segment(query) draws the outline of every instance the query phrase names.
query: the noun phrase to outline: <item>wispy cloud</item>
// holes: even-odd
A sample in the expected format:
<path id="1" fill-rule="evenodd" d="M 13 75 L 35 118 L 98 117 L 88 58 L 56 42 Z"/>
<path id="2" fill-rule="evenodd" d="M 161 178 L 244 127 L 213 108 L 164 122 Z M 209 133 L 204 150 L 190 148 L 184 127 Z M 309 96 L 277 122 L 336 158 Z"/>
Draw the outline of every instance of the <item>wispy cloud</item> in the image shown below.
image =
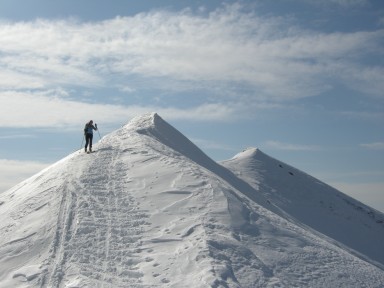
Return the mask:
<path id="1" fill-rule="evenodd" d="M 361 147 L 372 150 L 384 150 L 384 142 L 372 142 L 374 143 L 370 143 L 360 144 Z"/>
<path id="2" fill-rule="evenodd" d="M 300 1 L 305 2 L 316 5 L 337 5 L 345 8 L 346 7 L 357 7 L 367 5 L 369 2 L 369 0 L 325 0 L 321 1 L 311 0 L 302 0 Z"/>
<path id="3" fill-rule="evenodd" d="M 321 150 L 321 147 L 314 145 L 305 145 L 299 144 L 285 143 L 277 141 L 269 140 L 271 141 L 267 141 L 262 145 L 270 149 L 280 150 L 299 151 L 317 151 Z"/>
<path id="4" fill-rule="evenodd" d="M 379 40 L 383 35 L 383 31 L 351 33 L 333 33 L 327 34 L 295 28 L 286 19 L 261 17 L 253 13 L 247 13 L 237 4 L 213 11 L 208 16 L 190 13 L 189 9 L 178 13 L 163 11 L 139 14 L 132 17 L 121 17 L 105 21 L 85 23 L 70 21 L 59 21 L 37 20 L 33 22 L 11 23 L 0 23 L 0 70 L 9 79 L 24 77 L 28 80 L 21 83 L 15 80 L 10 82 L 14 86 L 19 85 L 23 88 L 29 84 L 33 89 L 37 86 L 68 85 L 103 85 L 105 76 L 111 73 L 134 74 L 146 77 L 168 77 L 179 80 L 200 81 L 225 81 L 243 83 L 272 98 L 297 98 L 311 96 L 327 89 L 327 85 L 321 79 L 327 75 L 338 77 L 340 72 L 354 74 L 355 66 L 350 67 L 342 60 L 348 55 L 353 55 L 353 63 L 359 62 L 359 55 L 363 56 L 375 49 L 380 49 Z M 369 78 L 361 77 L 362 82 L 369 82 Z M 7 83 L 3 83 L 2 87 L 7 87 Z M 337 58 L 338 65 L 333 65 Z"/>
<path id="5" fill-rule="evenodd" d="M 0 103 L 6 103 L 6 105 L 0 105 L 0 126 L 5 127 L 78 127 L 79 123 L 83 123 L 85 119 L 91 119 L 97 117 L 98 121 L 108 124 L 115 123 L 125 123 L 131 118 L 140 114 L 155 111 L 170 120 L 181 119 L 195 121 L 229 121 L 241 117 L 241 110 L 246 108 L 232 104 L 204 104 L 188 108 L 169 107 L 136 105 L 125 106 L 121 105 L 102 104 L 81 102 L 63 98 L 55 95 L 61 95 L 60 91 L 53 90 L 49 93 L 43 92 L 30 93 L 20 92 L 0 92 Z"/>
<path id="6" fill-rule="evenodd" d="M 359 6 L 368 4 L 369 1 L 367 0 L 327 0 L 331 3 L 337 4 L 345 7 L 346 6 Z"/>
<path id="7" fill-rule="evenodd" d="M 381 55 L 384 30 L 352 33 L 324 33 L 309 31 L 293 25 L 288 18 L 259 16 L 256 12 L 247 12 L 239 3 L 222 7 L 207 14 L 188 10 L 178 12 L 158 11 L 137 14 L 131 17 L 119 17 L 103 21 L 86 23 L 73 20 L 39 20 L 28 22 L 0 22 L 0 92 L 0 110 L 4 119 L 0 125 L 22 125 L 26 122 L 39 126 L 54 124 L 60 119 L 63 124 L 81 120 L 96 114 L 110 121 L 120 121 L 140 112 L 155 109 L 160 112 L 161 107 L 151 107 L 139 101 L 129 107 L 114 105 L 101 105 L 84 103 L 74 94 L 69 101 L 66 95 L 50 92 L 62 87 L 67 91 L 74 87 L 82 87 L 90 90 L 105 87 L 114 87 L 116 91 L 139 95 L 142 90 L 150 86 L 153 91 L 179 89 L 182 96 L 184 91 L 191 95 L 191 91 L 209 91 L 210 101 L 200 101 L 195 107 L 187 109 L 174 108 L 162 109 L 167 116 L 194 119 L 223 119 L 225 112 L 234 117 L 241 111 L 251 114 L 251 109 L 243 108 L 252 103 L 284 103 L 289 100 L 318 95 L 332 88 L 333 83 L 338 82 L 352 89 L 380 97 L 384 88 L 384 72 L 382 68 L 363 62 L 367 55 Z M 128 82 L 129 77 L 146 81 Z M 234 108 L 232 103 L 241 103 Z M 340 1 L 350 3 L 358 1 Z M 104 97 L 113 99 L 113 95 Z M 41 91 L 48 91 L 44 96 Z"/>
<path id="8" fill-rule="evenodd" d="M 342 115 L 353 118 L 359 119 L 374 120 L 378 120 L 380 121 L 384 119 L 384 112 L 366 111 L 338 111 L 335 113 Z"/>
<path id="9" fill-rule="evenodd" d="M 16 139 L 29 138 L 33 138 L 37 137 L 31 134 L 10 134 L 8 135 L 2 135 L 1 134 L 0 139 L 6 140 L 7 139 Z"/>

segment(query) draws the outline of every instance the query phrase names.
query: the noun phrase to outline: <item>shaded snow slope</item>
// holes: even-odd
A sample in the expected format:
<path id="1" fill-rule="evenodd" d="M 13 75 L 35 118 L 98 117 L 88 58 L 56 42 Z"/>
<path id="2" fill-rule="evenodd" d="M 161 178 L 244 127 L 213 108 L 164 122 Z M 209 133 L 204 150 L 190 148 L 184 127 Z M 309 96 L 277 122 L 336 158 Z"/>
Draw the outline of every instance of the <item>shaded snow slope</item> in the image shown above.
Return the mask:
<path id="1" fill-rule="evenodd" d="M 309 226 L 314 230 L 324 234 L 355 250 L 360 253 L 380 263 L 384 268 L 384 214 L 371 208 L 297 169 L 270 157 L 256 148 L 251 148 L 240 153 L 230 160 L 221 162 L 237 175 L 252 185 L 259 193 L 264 195 L 272 205 L 276 206 L 284 212 L 286 217 Z"/>
<path id="2" fill-rule="evenodd" d="M 379 287 L 384 281 L 384 270 L 366 256 L 358 257 L 336 241 L 309 227 L 293 210 L 301 207 L 299 194 L 298 204 L 284 205 L 284 198 L 270 195 L 273 191 L 261 188 L 270 183 L 261 166 L 246 166 L 250 158 L 241 156 L 225 163 L 232 171 L 214 162 L 184 136 L 156 114 L 147 114 L 136 118 L 120 129 L 106 136 L 94 146 L 95 153 L 89 154 L 78 151 L 0 195 L 0 287 Z M 295 183 L 283 177 L 275 179 L 294 187 Z M 337 221 L 340 217 L 333 212 L 325 219 Z M 330 191 L 323 204 L 333 200 L 334 193 Z M 382 237 L 382 230 L 374 230 L 377 237 Z M 349 221 L 361 221 L 357 216 Z M 307 185 L 316 185 L 308 180 Z M 287 201 L 297 201 L 290 197 Z"/>

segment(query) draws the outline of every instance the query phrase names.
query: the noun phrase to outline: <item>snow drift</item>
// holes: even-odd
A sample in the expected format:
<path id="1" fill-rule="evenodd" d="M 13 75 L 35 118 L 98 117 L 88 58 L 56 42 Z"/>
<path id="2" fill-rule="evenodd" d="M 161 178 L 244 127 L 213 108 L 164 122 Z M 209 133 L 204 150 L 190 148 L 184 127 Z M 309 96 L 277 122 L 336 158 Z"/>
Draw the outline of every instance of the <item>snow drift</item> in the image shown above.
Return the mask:
<path id="1" fill-rule="evenodd" d="M 308 175 L 253 148 L 243 151 L 230 160 L 216 163 L 185 137 L 156 114 L 147 114 L 136 118 L 120 129 L 106 136 L 93 147 L 97 151 L 89 155 L 79 150 L 0 195 L 0 287 L 380 287 L 384 281 L 384 231 L 383 214 L 345 195 Z"/>

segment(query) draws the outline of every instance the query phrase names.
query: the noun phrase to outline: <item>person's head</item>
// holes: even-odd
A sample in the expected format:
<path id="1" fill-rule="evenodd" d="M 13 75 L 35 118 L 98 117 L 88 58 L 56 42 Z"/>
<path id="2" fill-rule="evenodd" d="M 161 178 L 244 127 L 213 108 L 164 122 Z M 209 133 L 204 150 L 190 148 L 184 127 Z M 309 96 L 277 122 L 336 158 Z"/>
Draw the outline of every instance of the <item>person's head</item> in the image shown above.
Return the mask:
<path id="1" fill-rule="evenodd" d="M 93 124 L 93 120 L 90 120 L 89 123 L 92 124 Z"/>

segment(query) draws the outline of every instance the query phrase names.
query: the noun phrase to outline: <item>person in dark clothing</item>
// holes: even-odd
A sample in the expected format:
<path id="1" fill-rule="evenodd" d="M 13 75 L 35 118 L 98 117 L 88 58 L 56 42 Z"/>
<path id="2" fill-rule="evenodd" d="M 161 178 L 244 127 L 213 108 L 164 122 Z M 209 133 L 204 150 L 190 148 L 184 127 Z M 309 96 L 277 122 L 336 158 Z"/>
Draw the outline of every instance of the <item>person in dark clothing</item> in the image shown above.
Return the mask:
<path id="1" fill-rule="evenodd" d="M 93 130 L 97 130 L 97 124 L 93 125 L 93 120 L 91 120 L 87 123 L 86 124 L 84 130 L 84 135 L 86 140 L 85 147 L 85 152 L 87 152 L 87 148 L 89 144 L 89 152 L 92 152 L 92 146 L 93 134 Z"/>

